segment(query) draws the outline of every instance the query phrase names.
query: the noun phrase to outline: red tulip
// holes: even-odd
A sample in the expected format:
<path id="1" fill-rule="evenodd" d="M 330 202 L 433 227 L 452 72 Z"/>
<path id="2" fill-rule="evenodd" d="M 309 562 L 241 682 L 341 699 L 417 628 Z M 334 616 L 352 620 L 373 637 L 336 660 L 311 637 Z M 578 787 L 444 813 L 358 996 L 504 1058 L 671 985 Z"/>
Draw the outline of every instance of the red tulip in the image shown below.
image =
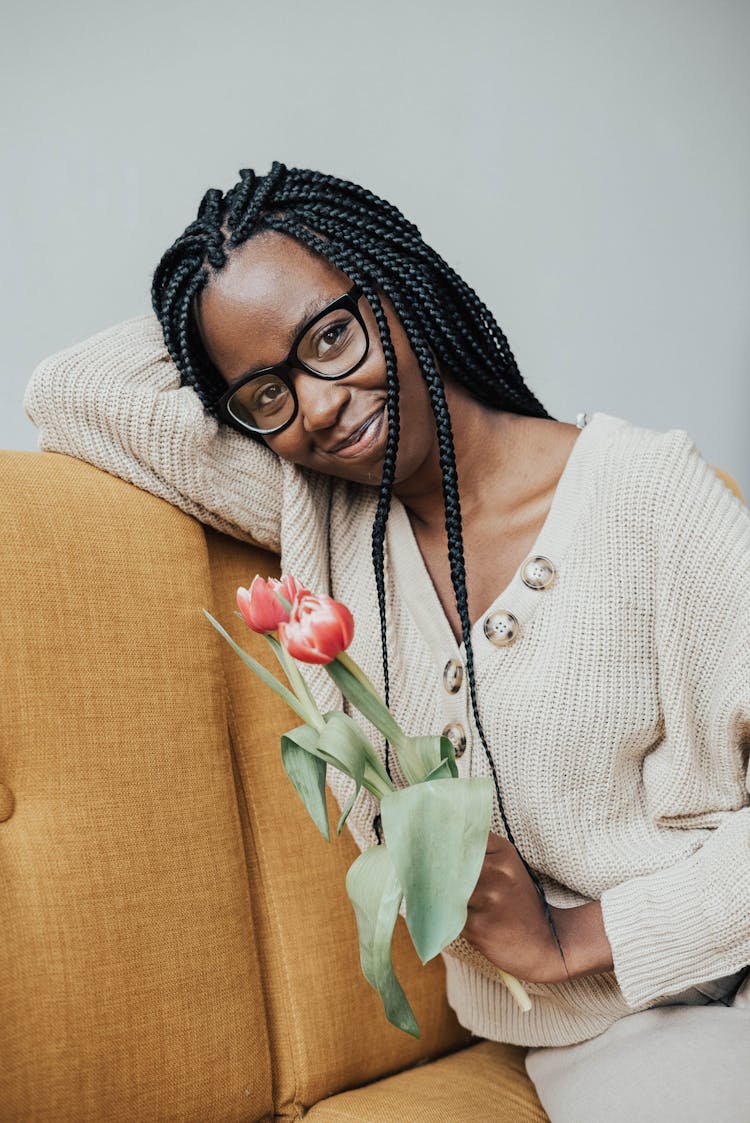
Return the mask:
<path id="1" fill-rule="evenodd" d="M 237 588 L 237 604 L 248 627 L 257 633 L 264 634 L 276 631 L 280 624 L 289 619 L 289 613 L 277 596 L 275 590 L 279 591 L 292 605 L 296 597 L 306 591 L 291 575 L 283 576 L 281 580 L 272 577 L 265 580 L 256 574 L 249 589 L 242 587 Z"/>
<path id="2" fill-rule="evenodd" d="M 303 591 L 296 600 L 287 622 L 281 623 L 278 628 L 279 638 L 290 655 L 303 662 L 325 664 L 330 662 L 350 645 L 354 631 L 354 618 L 346 606 L 330 597 Z"/>

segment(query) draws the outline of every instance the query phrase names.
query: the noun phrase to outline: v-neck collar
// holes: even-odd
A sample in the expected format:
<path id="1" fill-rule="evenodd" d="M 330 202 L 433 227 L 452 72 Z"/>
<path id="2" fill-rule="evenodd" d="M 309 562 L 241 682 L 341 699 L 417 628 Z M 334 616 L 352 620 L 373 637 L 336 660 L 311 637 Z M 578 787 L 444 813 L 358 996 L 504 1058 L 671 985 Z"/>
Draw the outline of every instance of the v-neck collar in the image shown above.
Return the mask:
<path id="1" fill-rule="evenodd" d="M 590 471 L 592 457 L 613 428 L 628 424 L 624 420 L 602 412 L 593 412 L 574 443 L 556 487 L 546 518 L 533 544 L 509 583 L 471 626 L 471 640 L 475 661 L 480 662 L 491 653 L 500 650 L 485 636 L 484 623 L 487 616 L 499 609 L 510 611 L 519 621 L 521 634 L 540 604 L 552 596 L 564 574 L 564 562 L 578 519 L 584 508 L 584 493 L 592 478 Z M 458 645 L 417 542 L 405 506 L 393 495 L 387 527 L 387 542 L 393 579 L 400 588 L 409 610 L 428 645 L 440 659 L 450 655 L 463 661 L 465 653 L 464 641 Z M 535 556 L 549 558 L 556 570 L 556 579 L 548 589 L 531 589 L 523 582 L 522 571 L 528 560 Z"/>

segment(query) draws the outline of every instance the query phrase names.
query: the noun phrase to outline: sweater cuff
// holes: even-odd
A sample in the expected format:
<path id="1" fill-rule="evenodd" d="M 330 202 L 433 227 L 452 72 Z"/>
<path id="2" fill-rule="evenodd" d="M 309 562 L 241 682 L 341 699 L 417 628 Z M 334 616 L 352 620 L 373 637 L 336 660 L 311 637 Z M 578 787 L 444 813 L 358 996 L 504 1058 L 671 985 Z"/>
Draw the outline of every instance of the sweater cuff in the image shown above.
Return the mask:
<path id="1" fill-rule="evenodd" d="M 748 845 L 748 812 L 738 812 L 692 855 L 663 870 L 618 884 L 601 895 L 602 920 L 612 951 L 614 973 L 626 1003 L 632 1010 L 736 971 L 750 961 L 750 928 L 746 903 L 750 886 L 746 856 Z"/>

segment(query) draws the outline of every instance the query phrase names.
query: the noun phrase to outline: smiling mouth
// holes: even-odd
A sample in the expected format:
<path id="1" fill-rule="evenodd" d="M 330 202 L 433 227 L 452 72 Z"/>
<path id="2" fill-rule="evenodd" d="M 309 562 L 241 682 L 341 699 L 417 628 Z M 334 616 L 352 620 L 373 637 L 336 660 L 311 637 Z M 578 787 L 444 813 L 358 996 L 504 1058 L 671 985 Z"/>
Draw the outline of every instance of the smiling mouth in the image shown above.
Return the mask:
<path id="1" fill-rule="evenodd" d="M 381 408 L 368 418 L 343 445 L 336 446 L 333 450 L 329 450 L 329 455 L 346 457 L 355 456 L 369 447 L 380 435 L 386 406 L 384 404 Z"/>

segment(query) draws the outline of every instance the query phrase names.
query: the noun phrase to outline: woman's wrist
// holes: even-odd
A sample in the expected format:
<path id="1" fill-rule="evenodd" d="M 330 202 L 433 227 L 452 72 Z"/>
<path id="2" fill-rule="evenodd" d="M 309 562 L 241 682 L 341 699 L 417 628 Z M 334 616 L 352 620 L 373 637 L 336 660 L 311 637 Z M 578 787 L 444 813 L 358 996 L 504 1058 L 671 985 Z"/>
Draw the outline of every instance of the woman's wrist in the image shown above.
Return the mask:
<path id="1" fill-rule="evenodd" d="M 600 901 L 591 901 L 583 905 L 565 909 L 551 905 L 551 910 L 565 958 L 565 966 L 560 962 L 560 981 L 613 970 L 612 950 L 604 928 Z"/>

